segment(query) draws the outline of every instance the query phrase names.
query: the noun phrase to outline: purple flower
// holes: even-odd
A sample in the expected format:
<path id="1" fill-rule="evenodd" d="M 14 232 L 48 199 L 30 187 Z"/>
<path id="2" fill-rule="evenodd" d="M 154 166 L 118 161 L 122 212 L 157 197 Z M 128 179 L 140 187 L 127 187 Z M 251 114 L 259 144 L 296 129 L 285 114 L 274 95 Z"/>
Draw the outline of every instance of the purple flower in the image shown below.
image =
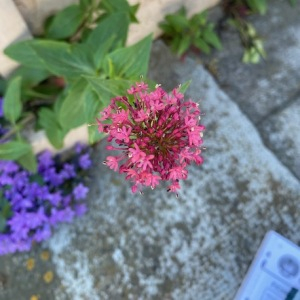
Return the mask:
<path id="1" fill-rule="evenodd" d="M 77 155 L 76 159 L 73 158 L 66 162 L 62 162 L 60 157 L 53 158 L 50 152 L 46 151 L 38 156 L 38 170 L 36 175 L 26 171 L 16 163 L 11 161 L 0 161 L 0 191 L 3 191 L 2 196 L 8 202 L 11 213 L 10 217 L 6 221 L 6 227 L 0 235 L 0 255 L 22 251 L 29 251 L 33 242 L 40 242 L 47 239 L 51 236 L 51 232 L 52 226 L 55 226 L 62 222 L 71 222 L 75 216 L 82 216 L 87 210 L 87 206 L 80 201 L 86 197 L 89 190 L 81 181 L 84 176 L 84 171 L 92 165 L 89 154 L 83 153 L 84 146 L 77 145 Z"/>
<path id="2" fill-rule="evenodd" d="M 12 236 L 16 238 L 26 238 L 30 228 L 29 227 L 27 223 L 27 213 L 25 212 L 21 212 L 19 213 L 15 213 L 13 217 L 7 222 L 10 226 L 11 229 L 13 233 Z"/>
<path id="3" fill-rule="evenodd" d="M 56 187 L 62 184 L 64 180 L 63 176 L 59 173 L 58 174 L 54 167 L 50 167 L 52 168 L 47 169 L 44 174 L 44 178 L 45 182 L 48 182 L 55 187 Z"/>
<path id="4" fill-rule="evenodd" d="M 79 184 L 74 188 L 73 193 L 74 196 L 76 200 L 81 200 L 85 199 L 89 190 L 88 188 L 81 183 Z"/>
<path id="5" fill-rule="evenodd" d="M 28 226 L 31 228 L 29 229 L 34 229 L 39 227 L 43 225 L 44 223 L 48 221 L 48 219 L 46 215 L 43 207 L 40 207 L 38 211 L 33 213 L 28 213 L 28 218 L 30 218 L 30 220 L 28 220 Z"/>
<path id="6" fill-rule="evenodd" d="M 82 153 L 82 151 L 87 147 L 82 144 L 78 143 L 76 143 L 75 148 L 75 152 L 78 154 Z"/>
<path id="7" fill-rule="evenodd" d="M 56 207 L 57 205 L 58 207 L 62 200 L 62 198 L 61 194 L 58 190 L 58 192 L 52 193 L 47 195 L 47 200 L 49 200 L 52 205 Z"/>
<path id="8" fill-rule="evenodd" d="M 0 255 L 3 255 L 16 252 L 17 247 L 16 246 L 15 242 L 12 240 L 11 236 L 3 234 L 0 234 Z"/>
<path id="9" fill-rule="evenodd" d="M 17 173 L 14 178 L 14 188 L 21 190 L 28 184 L 29 180 L 28 176 L 28 172 L 24 171 Z"/>
<path id="10" fill-rule="evenodd" d="M 50 220 L 50 222 L 52 225 L 56 225 L 57 223 L 66 222 L 71 222 L 73 219 L 75 215 L 74 211 L 69 207 L 66 208 L 62 210 L 52 209 Z"/>
<path id="11" fill-rule="evenodd" d="M 61 174 L 61 175 L 64 179 L 68 179 L 76 177 L 76 174 L 74 166 L 68 163 L 65 163 L 63 167 L 63 169 L 60 174 Z"/>
<path id="12" fill-rule="evenodd" d="M 3 173 L 10 174 L 16 172 L 19 170 L 19 167 L 15 162 L 11 161 L 0 161 L 0 172 L 5 172 Z"/>
<path id="13" fill-rule="evenodd" d="M 79 204 L 75 206 L 75 213 L 77 216 L 81 216 L 86 213 L 87 209 L 87 206 L 84 204 Z"/>
<path id="14" fill-rule="evenodd" d="M 29 251 L 31 247 L 32 243 L 32 238 L 27 238 L 26 240 L 22 240 L 22 239 L 14 241 L 14 242 L 16 246 L 16 250 L 21 251 Z"/>
<path id="15" fill-rule="evenodd" d="M 13 178 L 10 176 L 4 173 L 3 173 L 1 177 L 0 178 L 0 185 L 4 186 L 5 185 L 11 185 L 13 182 Z"/>
<path id="16" fill-rule="evenodd" d="M 38 242 L 42 242 L 41 241 L 49 239 L 49 238 L 51 235 L 51 228 L 49 224 L 45 224 L 44 226 L 36 231 L 34 235 L 34 240 Z"/>
<path id="17" fill-rule="evenodd" d="M 86 169 L 90 168 L 90 167 L 92 163 L 90 159 L 90 157 L 88 153 L 84 154 L 79 157 L 79 165 L 82 169 L 86 170 Z"/>
<path id="18" fill-rule="evenodd" d="M 38 156 L 38 168 L 40 172 L 43 171 L 48 168 L 52 166 L 53 166 L 54 163 L 51 152 L 49 151 L 44 151 L 43 153 Z"/>

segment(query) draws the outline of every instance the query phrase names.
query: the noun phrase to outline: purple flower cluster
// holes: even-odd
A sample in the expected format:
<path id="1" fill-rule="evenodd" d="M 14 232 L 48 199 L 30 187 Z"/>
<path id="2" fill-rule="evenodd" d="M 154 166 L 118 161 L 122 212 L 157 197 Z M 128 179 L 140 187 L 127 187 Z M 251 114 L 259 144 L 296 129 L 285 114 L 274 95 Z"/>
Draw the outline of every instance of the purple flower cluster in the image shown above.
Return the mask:
<path id="1" fill-rule="evenodd" d="M 53 157 L 50 152 L 44 152 L 38 156 L 38 169 L 37 173 L 33 174 L 23 169 L 16 163 L 12 161 L 0 161 L 0 255 L 11 253 L 18 251 L 26 251 L 30 249 L 33 242 L 40 242 L 47 239 L 51 236 L 52 228 L 62 222 L 71 222 L 75 216 L 81 216 L 86 212 L 87 208 L 84 202 L 89 190 L 82 182 L 85 178 L 85 171 L 91 166 L 91 162 L 87 147 L 80 145 L 76 145 L 76 154 L 67 161 L 62 161 L 60 156 Z"/>

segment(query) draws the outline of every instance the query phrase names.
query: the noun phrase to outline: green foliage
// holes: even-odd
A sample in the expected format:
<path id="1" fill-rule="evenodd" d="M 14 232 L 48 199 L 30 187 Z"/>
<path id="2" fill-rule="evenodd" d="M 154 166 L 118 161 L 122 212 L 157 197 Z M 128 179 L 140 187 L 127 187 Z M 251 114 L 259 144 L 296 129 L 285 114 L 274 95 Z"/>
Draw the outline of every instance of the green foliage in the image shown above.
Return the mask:
<path id="1" fill-rule="evenodd" d="M 128 88 L 133 82 L 128 80 L 120 79 L 109 79 L 109 80 L 98 78 L 100 77 L 85 77 L 88 82 L 93 89 L 97 94 L 102 105 L 105 107 L 109 104 L 111 98 L 123 94 L 124 90 L 128 89 Z"/>
<path id="2" fill-rule="evenodd" d="M 163 36 L 167 42 L 171 45 L 171 49 L 180 56 L 182 55 L 192 46 L 198 49 L 204 53 L 209 54 L 213 48 L 220 50 L 222 47 L 220 40 L 218 36 L 215 32 L 213 23 L 208 22 L 206 12 L 196 14 L 189 19 L 187 17 L 186 10 L 182 7 L 178 12 L 166 16 L 164 21 L 159 25 L 163 32 Z"/>
<path id="3" fill-rule="evenodd" d="M 139 4 L 138 4 L 131 6 L 129 5 L 127 1 L 121 0 L 102 0 L 100 3 L 99 7 L 105 11 L 107 15 L 108 14 L 111 14 L 119 11 L 120 12 L 124 12 L 129 16 L 130 22 L 137 23 L 138 23 L 138 21 L 135 15 L 139 7 Z"/>
<path id="4" fill-rule="evenodd" d="M 127 38 L 127 34 L 130 22 L 128 15 L 124 12 L 118 12 L 108 16 L 101 22 L 98 25 L 91 33 L 88 37 L 85 43 L 89 48 L 92 53 L 93 58 L 96 68 L 101 68 L 103 60 L 106 54 L 113 50 L 118 48 L 124 46 Z"/>
<path id="5" fill-rule="evenodd" d="M 100 110 L 107 105 L 112 97 L 123 94 L 130 84 L 141 76 L 146 76 L 149 62 L 152 38 L 148 36 L 134 45 L 126 47 L 128 29 L 131 22 L 137 22 L 135 15 L 139 5 L 130 6 L 126 0 L 80 0 L 78 4 L 72 4 L 47 20 L 45 30 L 45 36 L 12 44 L 5 50 L 5 54 L 22 64 L 12 75 L 8 84 L 4 82 L 1 86 L 6 89 L 4 105 L 4 113 L 7 120 L 15 125 L 9 137 L 16 135 L 17 139 L 4 144 L 0 144 L 0 159 L 17 159 L 26 169 L 35 170 L 36 164 L 30 146 L 21 140 L 20 129 L 25 121 L 26 109 L 33 113 L 37 127 L 44 130 L 49 140 L 55 148 L 63 148 L 63 141 L 66 134 L 72 129 L 87 123 L 93 123 Z M 101 137 L 90 130 L 90 141 L 95 142 Z"/>
<path id="6" fill-rule="evenodd" d="M 12 59 L 18 61 L 22 66 L 26 66 L 30 68 L 37 69 L 45 69 L 45 67 L 43 63 L 34 50 L 31 46 L 31 45 L 33 41 L 31 40 L 25 40 L 27 41 L 22 41 L 11 45 L 7 47 L 4 51 L 4 53 Z"/>
<path id="7" fill-rule="evenodd" d="M 39 58 L 39 59 L 43 61 L 45 68 L 51 73 L 55 75 L 64 77 L 68 79 L 73 79 L 78 77 L 82 74 L 88 74 L 92 75 L 96 72 L 95 68 L 93 64 L 92 54 L 90 48 L 84 45 L 80 44 L 72 45 L 64 42 L 45 40 L 31 40 L 30 46 Z"/>
<path id="8" fill-rule="evenodd" d="M 81 78 L 79 78 L 71 84 L 69 88 L 65 98 L 60 108 L 58 118 L 61 125 L 65 130 L 71 129 L 77 127 L 86 123 L 86 107 L 89 102 L 89 98 L 93 96 L 91 87 L 88 85 L 87 81 Z"/>
<path id="9" fill-rule="evenodd" d="M 124 47 L 116 50 L 112 52 L 105 57 L 104 64 L 104 70 L 107 75 L 111 78 L 115 77 L 118 78 L 133 79 L 139 76 L 143 76 L 147 74 L 148 64 L 149 62 L 152 39 L 151 34 L 136 44 L 129 47 Z"/>
<path id="10" fill-rule="evenodd" d="M 243 45 L 245 50 L 243 56 L 242 61 L 245 63 L 250 63 L 255 64 L 259 63 L 262 58 L 265 59 L 266 57 L 266 52 L 265 52 L 262 39 L 259 37 L 254 27 L 249 23 L 244 20 L 240 19 L 231 19 L 230 24 L 234 26 L 238 31 Z"/>
<path id="11" fill-rule="evenodd" d="M 59 149 L 63 147 L 63 140 L 65 135 L 63 130 L 59 123 L 58 119 L 57 114 L 55 114 L 53 110 L 52 110 L 48 108 L 44 107 L 39 110 L 38 115 L 38 120 L 39 124 L 45 131 L 47 137 L 51 143 L 55 148 Z"/>
<path id="12" fill-rule="evenodd" d="M 247 5 L 248 5 L 252 12 L 258 13 L 262 15 L 264 15 L 266 13 L 267 9 L 267 0 L 246 0 Z"/>
<path id="13" fill-rule="evenodd" d="M 17 161 L 22 167 L 28 170 L 33 173 L 36 172 L 37 168 L 37 163 L 36 158 L 31 148 L 27 153 L 18 158 Z"/>
<path id="14" fill-rule="evenodd" d="M 29 170 L 33 172 L 35 171 L 37 166 L 35 156 L 33 155 L 31 147 L 28 143 L 21 140 L 20 132 L 21 126 L 16 122 L 20 119 L 22 111 L 21 92 L 21 77 L 17 76 L 12 78 L 8 83 L 4 97 L 3 108 L 4 118 L 11 123 L 12 129 L 16 132 L 17 136 L 17 141 L 12 141 L 4 143 L 0 143 L 0 160 L 17 160 L 23 166 Z"/>
<path id="15" fill-rule="evenodd" d="M 25 142 L 19 141 L 12 141 L 2 144 L 0 144 L 0 160 L 16 160 L 31 151 L 31 148 L 29 144 Z"/>
<path id="16" fill-rule="evenodd" d="M 16 70 L 15 70 L 11 76 L 10 80 L 14 78 L 19 76 L 22 77 L 22 86 L 25 87 L 30 87 L 38 85 L 41 82 L 46 79 L 50 76 L 50 74 L 46 69 L 38 68 L 33 68 L 28 66 L 22 65 Z"/>
<path id="17" fill-rule="evenodd" d="M 8 85 L 4 98 L 4 99 L 3 107 L 4 117 L 14 125 L 19 118 L 21 114 L 22 109 L 21 96 L 21 77 L 15 77 Z"/>
<path id="18" fill-rule="evenodd" d="M 180 85 L 178 91 L 179 92 L 183 94 L 184 94 L 190 85 L 191 84 L 191 80 L 188 81 Z"/>
<path id="19" fill-rule="evenodd" d="M 85 10 L 80 6 L 76 4 L 69 6 L 64 9 L 55 15 L 47 25 L 46 30 L 46 35 L 45 33 L 46 38 L 55 39 L 63 39 L 68 38 L 75 34 L 77 30 L 83 21 L 85 16 Z"/>

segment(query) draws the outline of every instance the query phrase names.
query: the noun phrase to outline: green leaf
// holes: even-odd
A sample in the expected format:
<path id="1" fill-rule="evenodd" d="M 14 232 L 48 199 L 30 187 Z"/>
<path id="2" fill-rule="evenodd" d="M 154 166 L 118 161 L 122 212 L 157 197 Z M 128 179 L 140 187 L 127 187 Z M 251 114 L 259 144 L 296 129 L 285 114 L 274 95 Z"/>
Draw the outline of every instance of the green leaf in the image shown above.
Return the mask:
<path id="1" fill-rule="evenodd" d="M 73 79 L 83 74 L 95 74 L 95 69 L 92 58 L 91 51 L 86 45 L 79 45 L 79 44 L 72 46 L 66 43 L 57 41 L 43 40 L 36 40 L 31 46 L 38 56 L 44 63 L 47 69 L 54 74 L 58 76 L 61 76 Z"/>
<path id="2" fill-rule="evenodd" d="M 67 7 L 56 14 L 46 29 L 46 38 L 53 39 L 64 39 L 70 37 L 75 34 L 77 30 L 83 21 L 85 12 L 79 6 L 74 4 Z"/>
<path id="3" fill-rule="evenodd" d="M 127 38 L 127 34 L 129 26 L 129 19 L 127 14 L 123 12 L 119 12 L 110 15 L 100 22 L 97 27 L 93 30 L 84 44 L 88 45 L 94 55 L 95 60 L 98 61 L 100 56 L 102 58 L 99 53 L 103 52 L 102 47 L 106 47 L 106 43 L 111 40 L 112 36 L 114 38 L 113 42 L 109 48 L 109 50 L 114 49 L 117 47 L 124 46 Z"/>
<path id="4" fill-rule="evenodd" d="M 179 84 L 178 92 L 184 94 L 190 85 L 192 81 L 190 80 L 186 82 L 180 85 Z"/>
<path id="5" fill-rule="evenodd" d="M 85 76 L 85 78 L 92 87 L 93 89 L 97 94 L 104 107 L 106 107 L 110 102 L 111 98 L 118 96 L 124 95 L 133 83 L 132 81 L 120 79 L 101 79 L 97 77 L 93 77 Z"/>
<path id="6" fill-rule="evenodd" d="M 121 78 L 130 79 L 134 79 L 140 76 L 146 76 L 148 70 L 148 66 L 152 41 L 151 34 L 145 38 L 137 43 L 129 47 L 118 49 L 106 56 L 106 59 L 104 65 L 104 69 L 107 75 L 115 76 Z M 113 75 L 112 70 L 111 65 L 113 68 Z"/>
<path id="7" fill-rule="evenodd" d="M 267 9 L 267 4 L 266 0 L 246 0 L 247 3 L 250 8 L 253 12 L 257 12 L 263 15 L 266 13 Z"/>
<path id="8" fill-rule="evenodd" d="M 159 24 L 159 27 L 162 29 L 163 33 L 164 34 L 168 36 L 174 36 L 172 35 L 176 34 L 176 32 L 174 28 L 169 24 L 165 22 L 163 22 Z"/>
<path id="9" fill-rule="evenodd" d="M 219 38 L 218 37 L 214 31 L 207 28 L 207 29 L 203 31 L 203 37 L 206 42 L 217 49 L 220 50 L 222 49 L 222 45 Z"/>
<path id="10" fill-rule="evenodd" d="M 20 66 L 19 68 L 14 71 L 10 78 L 11 79 L 20 76 L 22 77 L 22 86 L 25 87 L 31 87 L 36 85 L 50 76 L 50 73 L 45 69 L 38 69 L 26 66 Z"/>
<path id="11" fill-rule="evenodd" d="M 177 53 L 177 51 L 180 45 L 181 37 L 177 35 L 177 36 L 174 37 L 171 41 L 171 46 L 170 44 L 172 52 Z"/>
<path id="12" fill-rule="evenodd" d="M 37 170 L 37 164 L 36 157 L 33 152 L 32 150 L 22 156 L 17 159 L 18 163 L 24 168 L 33 173 L 35 173 Z"/>
<path id="13" fill-rule="evenodd" d="M 14 125 L 20 116 L 22 111 L 21 94 L 21 77 L 15 77 L 8 85 L 4 98 L 3 108 L 4 116 L 4 117 L 12 123 L 13 123 Z"/>
<path id="14" fill-rule="evenodd" d="M 79 3 L 80 7 L 82 10 L 86 10 L 93 4 L 93 0 L 80 0 Z"/>
<path id="15" fill-rule="evenodd" d="M 136 19 L 136 14 L 140 5 L 139 3 L 131 6 L 130 7 L 129 15 L 130 17 L 130 21 L 133 23 L 139 23 L 137 17 Z"/>
<path id="16" fill-rule="evenodd" d="M 295 6 L 296 5 L 298 0 L 289 0 L 290 4 L 293 6 Z"/>
<path id="17" fill-rule="evenodd" d="M 116 40 L 116 36 L 114 35 L 112 35 L 112 36 L 102 43 L 100 47 L 94 52 L 93 57 L 94 64 L 97 70 L 103 68 L 104 61 L 105 57 L 109 52 L 112 48 L 112 47 Z"/>
<path id="18" fill-rule="evenodd" d="M 174 28 L 176 32 L 180 33 L 189 28 L 189 23 L 188 19 L 184 16 L 175 14 L 171 15 L 167 15 L 165 18 L 168 23 Z"/>
<path id="19" fill-rule="evenodd" d="M 12 141 L 2 144 L 0 144 L 0 160 L 15 160 L 19 158 L 25 154 L 31 151 L 31 147 L 28 143 L 19 141 Z"/>
<path id="20" fill-rule="evenodd" d="M 191 24 L 193 25 L 202 26 L 206 25 L 207 21 L 207 11 L 206 11 L 193 15 L 190 21 Z"/>
<path id="21" fill-rule="evenodd" d="M 195 46 L 206 54 L 209 54 L 210 52 L 210 48 L 209 46 L 203 39 L 199 38 L 195 40 L 194 43 Z"/>
<path id="22" fill-rule="evenodd" d="M 255 64 L 259 63 L 260 59 L 260 53 L 256 49 L 252 47 L 253 48 L 247 49 L 245 50 L 242 61 L 245 63 L 251 63 Z"/>
<path id="23" fill-rule="evenodd" d="M 11 58 L 19 62 L 23 65 L 27 66 L 31 68 L 40 69 L 45 69 L 45 67 L 42 61 L 37 55 L 36 53 L 31 46 L 33 44 L 37 42 L 34 40 L 25 40 L 27 41 L 22 41 L 11 45 L 4 50 L 4 53 Z"/>
<path id="24" fill-rule="evenodd" d="M 99 100 L 98 94 L 95 91 L 91 86 L 91 90 L 88 94 L 85 100 L 85 104 L 84 109 L 86 123 L 92 123 L 94 122 L 97 115 L 104 107 L 103 102 Z"/>
<path id="25" fill-rule="evenodd" d="M 263 41 L 262 40 L 257 38 L 257 40 L 256 38 L 253 42 L 253 47 L 255 48 L 262 58 L 266 58 L 266 53 L 264 49 Z"/>
<path id="26" fill-rule="evenodd" d="M 63 102 L 61 105 L 59 112 L 59 122 L 63 128 L 68 130 L 79 126 L 86 123 L 85 108 L 85 102 L 87 97 L 90 97 L 91 89 L 86 80 L 79 78 L 71 85 Z"/>
<path id="27" fill-rule="evenodd" d="M 86 123 L 92 123 L 95 121 L 97 113 L 104 107 L 102 102 L 99 98 L 98 94 L 92 86 L 85 79 L 81 79 L 73 83 L 68 92 L 59 109 L 59 121 L 63 128 L 68 130 L 77 127 Z"/>
<path id="28" fill-rule="evenodd" d="M 191 45 L 191 37 L 187 35 L 186 35 L 182 37 L 182 40 L 181 38 L 178 46 L 177 53 L 180 56 L 184 54 L 189 48 Z"/>
<path id="29" fill-rule="evenodd" d="M 38 120 L 39 124 L 45 131 L 47 137 L 51 143 L 55 148 L 59 149 L 63 147 L 63 142 L 65 134 L 65 133 L 61 127 L 57 119 L 57 116 L 51 109 L 47 108 L 41 108 L 38 113 Z"/>
<path id="30" fill-rule="evenodd" d="M 102 0 L 100 3 L 99 8 L 104 10 L 107 14 L 113 14 L 117 12 L 122 12 L 127 14 L 130 19 L 131 22 L 133 22 L 137 23 L 137 20 L 135 15 L 137 10 L 139 6 L 138 4 L 136 5 L 130 6 L 126 0 Z"/>

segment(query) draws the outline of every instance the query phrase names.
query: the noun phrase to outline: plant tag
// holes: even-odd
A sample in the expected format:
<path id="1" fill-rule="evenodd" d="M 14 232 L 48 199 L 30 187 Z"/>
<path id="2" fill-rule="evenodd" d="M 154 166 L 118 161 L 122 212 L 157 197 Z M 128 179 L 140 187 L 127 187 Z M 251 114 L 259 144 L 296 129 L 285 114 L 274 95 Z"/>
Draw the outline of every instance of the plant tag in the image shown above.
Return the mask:
<path id="1" fill-rule="evenodd" d="M 284 237 L 274 231 L 270 231 L 266 235 L 257 253 L 239 290 L 234 300 L 300 300 L 300 248 Z"/>

